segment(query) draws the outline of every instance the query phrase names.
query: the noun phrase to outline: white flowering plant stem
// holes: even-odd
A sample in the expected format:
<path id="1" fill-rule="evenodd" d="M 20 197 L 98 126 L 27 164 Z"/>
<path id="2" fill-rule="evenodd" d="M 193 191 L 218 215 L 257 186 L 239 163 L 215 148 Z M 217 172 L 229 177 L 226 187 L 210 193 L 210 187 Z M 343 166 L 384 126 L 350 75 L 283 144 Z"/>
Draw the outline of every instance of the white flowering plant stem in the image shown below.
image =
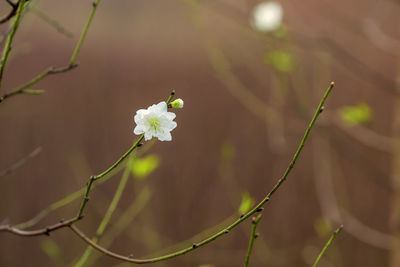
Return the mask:
<path id="1" fill-rule="evenodd" d="M 298 148 L 293 157 L 286 170 L 271 191 L 252 209 L 245 214 L 243 214 L 231 224 L 205 239 L 199 242 L 195 243 L 191 246 L 159 257 L 144 259 L 138 259 L 128 256 L 121 255 L 110 251 L 95 242 L 81 231 L 75 224 L 79 220 L 83 219 L 83 211 L 89 199 L 89 194 L 91 190 L 93 182 L 98 180 L 110 173 L 113 170 L 135 149 L 139 146 L 144 138 L 144 134 L 142 134 L 132 147 L 117 161 L 105 171 L 98 175 L 90 177 L 87 185 L 82 203 L 77 216 L 71 219 L 61 221 L 57 224 L 51 225 L 41 229 L 36 230 L 24 231 L 10 225 L 4 225 L 0 226 L 0 232 L 8 232 L 22 236 L 28 236 L 47 235 L 52 231 L 65 227 L 69 228 L 85 242 L 95 249 L 110 257 L 132 263 L 143 264 L 153 263 L 166 260 L 186 254 L 207 244 L 228 233 L 254 214 L 262 212 L 264 204 L 269 201 L 272 196 L 286 180 L 294 166 L 300 154 L 316 121 L 323 109 L 324 104 L 334 85 L 332 82 L 326 91 L 311 120 L 307 128 Z M 174 95 L 173 91 L 166 102 L 167 106 L 171 102 Z"/>
<path id="2" fill-rule="evenodd" d="M 256 230 L 261 218 L 263 207 L 286 180 L 294 166 L 300 154 L 316 121 L 323 109 L 324 104 L 335 84 L 331 83 L 321 100 L 290 163 L 280 179 L 268 194 L 256 205 L 252 209 L 241 215 L 229 225 L 225 226 L 214 234 L 186 248 L 178 250 L 168 254 L 152 258 L 140 259 L 115 253 L 97 243 L 98 237 L 103 234 L 119 202 L 129 176 L 129 164 L 125 167 L 125 171 L 105 216 L 99 226 L 96 233 L 97 236 L 91 239 L 77 227 L 76 223 L 84 218 L 84 212 L 89 200 L 90 192 L 98 181 L 103 182 L 111 177 L 121 167 L 123 162 L 145 141 L 157 139 L 161 141 L 172 141 L 171 131 L 176 128 L 177 124 L 174 120 L 176 115 L 167 109 L 183 109 L 184 101 L 180 98 L 173 101 L 176 92 L 172 91 L 167 100 L 150 106 L 146 109 L 141 109 L 136 112 L 134 119 L 136 125 L 133 132 L 140 136 L 134 143 L 120 158 L 104 171 L 97 175 L 91 176 L 88 181 L 86 187 L 53 204 L 28 221 L 15 226 L 8 224 L 0 225 L 0 232 L 7 232 L 17 235 L 27 237 L 31 236 L 48 235 L 53 231 L 63 228 L 68 228 L 89 245 L 76 266 L 84 266 L 92 250 L 95 249 L 108 256 L 127 262 L 139 264 L 148 264 L 163 261 L 180 256 L 199 248 L 227 234 L 250 217 L 259 212 L 258 216 L 253 217 L 253 224 L 245 265 L 248 266 L 256 234 Z M 76 67 L 76 60 L 87 34 L 101 0 L 96 0 L 92 5 L 91 13 L 72 54 L 68 65 L 60 68 L 50 68 L 20 87 L 0 96 L 0 102 L 12 96 L 20 94 L 40 94 L 44 91 L 28 89 L 49 75 L 66 72 Z M 0 87 L 2 83 L 3 76 L 11 50 L 12 45 L 24 12 L 32 1 L 26 0 L 19 0 L 15 2 L 7 1 L 12 7 L 11 12 L 4 18 L 0 18 L 0 24 L 10 20 L 13 23 L 10 28 L 1 58 L 0 67 Z M 24 230 L 25 228 L 33 226 L 50 212 L 59 208 L 82 196 L 82 201 L 76 215 L 71 218 L 46 227 L 34 230 Z M 262 31 L 269 31 L 277 29 L 281 23 L 282 11 L 279 4 L 268 3 L 260 7 L 261 9 L 255 11 L 254 24 L 260 26 Z M 314 266 L 318 263 L 324 253 L 339 232 L 341 228 L 336 231 L 320 254 Z"/>
<path id="3" fill-rule="evenodd" d="M 89 179 L 86 189 L 84 197 L 80 208 L 78 214 L 73 222 L 75 222 L 81 219 L 82 218 L 84 209 L 89 199 L 89 193 L 90 193 L 93 182 L 99 179 L 100 179 L 108 174 L 124 161 L 137 147 L 141 146 L 141 142 L 145 137 L 145 133 L 143 133 L 133 145 L 126 153 L 122 155 L 120 159 L 118 160 L 108 168 L 108 169 L 101 173 L 95 176 L 91 176 Z M 163 102 L 167 105 L 171 102 L 175 94 L 175 91 L 172 91 L 166 102 Z"/>

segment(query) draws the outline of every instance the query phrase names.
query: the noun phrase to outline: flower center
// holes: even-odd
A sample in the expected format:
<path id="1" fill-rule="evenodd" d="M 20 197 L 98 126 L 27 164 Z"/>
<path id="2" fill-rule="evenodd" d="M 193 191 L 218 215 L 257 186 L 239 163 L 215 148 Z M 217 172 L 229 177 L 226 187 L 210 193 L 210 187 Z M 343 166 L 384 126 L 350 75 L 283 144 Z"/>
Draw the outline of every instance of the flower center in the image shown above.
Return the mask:
<path id="1" fill-rule="evenodd" d="M 156 118 L 150 118 L 148 121 L 150 125 L 151 128 L 155 130 L 153 131 L 157 131 L 160 127 L 160 123 L 159 119 L 155 117 Z"/>

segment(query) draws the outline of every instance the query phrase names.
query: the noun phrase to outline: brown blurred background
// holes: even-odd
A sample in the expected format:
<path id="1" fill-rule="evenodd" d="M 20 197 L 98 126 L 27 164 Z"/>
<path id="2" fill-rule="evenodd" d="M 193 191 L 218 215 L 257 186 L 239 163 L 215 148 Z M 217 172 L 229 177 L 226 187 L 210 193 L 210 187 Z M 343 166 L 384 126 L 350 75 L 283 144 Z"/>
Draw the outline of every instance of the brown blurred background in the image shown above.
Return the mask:
<path id="1" fill-rule="evenodd" d="M 333 80 L 336 86 L 291 175 L 265 208 L 250 266 L 310 266 L 333 231 L 342 223 L 345 227 L 319 266 L 399 266 L 400 210 L 400 150 L 398 146 L 400 114 L 399 80 L 400 38 L 400 3 L 394 0 L 320 1 L 281 1 L 284 12 L 284 25 L 280 35 L 258 33 L 249 24 L 253 7 L 259 2 L 226 0 L 214 1 L 104 1 L 100 4 L 78 58 L 79 67 L 67 73 L 47 77 L 31 89 L 47 90 L 41 96 L 19 95 L 0 103 L 0 170 L 4 170 L 40 146 L 43 151 L 10 174 L 0 177 L 0 220 L 4 223 L 18 224 L 31 218 L 54 202 L 85 186 L 89 175 L 100 173 L 118 159 L 135 141 L 133 116 L 137 110 L 166 99 L 173 88 L 185 102 L 185 109 L 176 111 L 178 127 L 172 132 L 173 142 L 157 142 L 141 155 L 156 154 L 161 158 L 161 165 L 146 179 L 130 179 L 117 210 L 105 232 L 118 228 L 117 221 L 146 189 L 147 195 L 140 210 L 115 238 L 109 248 L 124 255 L 139 257 L 161 255 L 175 250 L 170 246 L 185 241 L 176 248 L 184 248 L 217 231 L 213 229 L 196 238 L 191 237 L 223 222 L 225 226 L 237 216 L 243 193 L 248 192 L 257 203 L 264 197 L 284 172 L 324 91 Z M 23 17 L 5 74 L 1 94 L 22 85 L 50 66 L 60 67 L 67 64 L 91 10 L 91 1 L 55 1 L 41 0 Z M 72 266 L 82 255 L 87 246 L 66 228 L 45 236 L 27 238 L 0 233 L 0 266 Z M 246 254 L 251 225 L 250 220 L 207 246 L 186 255 L 150 266 L 242 266 Z M 93 237 L 120 180 L 120 173 L 92 191 L 85 218 L 77 224 L 88 236 Z M 351 125 L 340 116 L 344 106 L 356 106 L 361 103 L 367 104 L 372 114 L 363 124 Z M 51 213 L 31 229 L 35 229 L 75 215 L 80 205 L 80 199 Z M 95 251 L 91 266 L 126 266 Z M 290 62 L 283 69 L 268 60 L 270 51 L 284 51 Z M 44 20 L 44 13 L 73 35 L 61 32 Z M 9 7 L 1 0 L 0 13 L 4 14 Z M 2 24 L 0 30 L 6 32 L 8 25 Z"/>

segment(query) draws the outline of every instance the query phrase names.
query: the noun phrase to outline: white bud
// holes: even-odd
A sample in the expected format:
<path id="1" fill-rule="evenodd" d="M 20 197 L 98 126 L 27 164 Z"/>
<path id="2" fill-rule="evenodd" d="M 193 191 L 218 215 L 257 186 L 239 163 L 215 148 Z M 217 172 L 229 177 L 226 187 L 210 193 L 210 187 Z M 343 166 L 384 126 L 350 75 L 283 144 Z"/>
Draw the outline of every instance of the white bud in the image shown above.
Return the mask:
<path id="1" fill-rule="evenodd" d="M 179 98 L 179 99 L 174 100 L 171 104 L 171 107 L 174 108 L 179 109 L 183 108 L 184 104 L 184 101 L 183 100 Z"/>

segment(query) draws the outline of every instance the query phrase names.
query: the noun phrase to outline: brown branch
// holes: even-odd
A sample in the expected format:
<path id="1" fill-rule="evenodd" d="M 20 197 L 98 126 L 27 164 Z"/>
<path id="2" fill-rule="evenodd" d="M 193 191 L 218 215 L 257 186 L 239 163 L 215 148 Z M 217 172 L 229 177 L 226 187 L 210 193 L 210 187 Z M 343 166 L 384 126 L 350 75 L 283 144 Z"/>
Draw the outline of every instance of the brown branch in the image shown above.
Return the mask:
<path id="1" fill-rule="evenodd" d="M 28 155 L 16 162 L 9 167 L 2 171 L 0 171 L 0 177 L 5 176 L 11 173 L 23 165 L 29 160 L 33 158 L 39 154 L 41 152 L 42 148 L 40 147 L 38 147 Z"/>
<path id="2" fill-rule="evenodd" d="M 126 256 L 125 256 L 112 252 L 105 248 L 94 242 L 81 231 L 74 225 L 70 224 L 69 227 L 73 232 L 85 242 L 95 249 L 106 255 L 116 259 L 128 262 L 139 264 L 144 264 L 151 263 L 159 261 L 159 259 L 158 258 L 146 259 L 136 259 L 132 258 L 132 255 Z"/>
<path id="3" fill-rule="evenodd" d="M 6 22 L 16 15 L 18 7 L 19 1 L 16 3 L 14 3 L 10 0 L 6 0 L 6 1 L 12 8 L 10 12 L 8 12 L 10 13 L 4 16 L 5 17 L 0 18 L 0 24 L 2 24 Z"/>
<path id="4" fill-rule="evenodd" d="M 53 231 L 64 227 L 69 226 L 75 221 L 76 221 L 76 217 L 68 220 L 62 220 L 58 223 L 46 227 L 41 229 L 28 231 L 22 230 L 21 230 L 10 225 L 9 224 L 0 226 L 0 232 L 8 232 L 21 236 L 33 236 L 48 235 Z"/>
<path id="5" fill-rule="evenodd" d="M 79 65 L 75 63 L 74 63 L 67 66 L 58 68 L 52 67 L 48 68 L 48 69 L 31 80 L 31 81 L 20 87 L 11 92 L 5 94 L 0 97 L 0 103 L 4 101 L 6 99 L 12 96 L 14 96 L 20 94 L 36 94 L 31 91 L 25 90 L 35 84 L 49 75 L 67 72 L 77 67 Z"/>

